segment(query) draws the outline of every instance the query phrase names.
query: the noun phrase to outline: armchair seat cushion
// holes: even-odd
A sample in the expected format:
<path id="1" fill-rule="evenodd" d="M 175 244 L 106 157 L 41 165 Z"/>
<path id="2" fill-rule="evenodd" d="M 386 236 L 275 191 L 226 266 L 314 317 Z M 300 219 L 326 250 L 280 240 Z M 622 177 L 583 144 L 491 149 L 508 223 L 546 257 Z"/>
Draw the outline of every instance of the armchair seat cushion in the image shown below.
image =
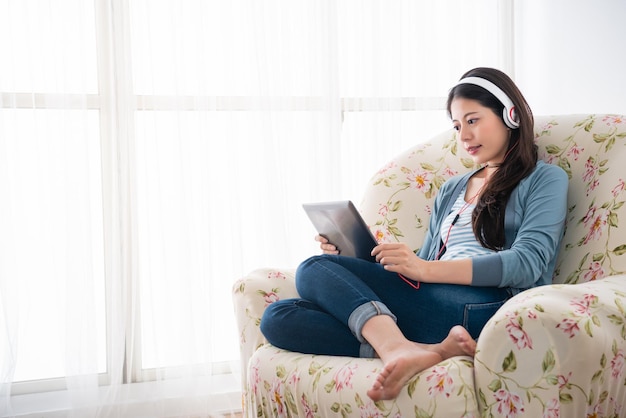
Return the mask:
<path id="1" fill-rule="evenodd" d="M 314 356 L 291 352 L 266 345 L 255 352 L 249 362 L 249 386 L 251 403 L 249 407 L 254 411 L 256 416 L 282 416 L 301 417 L 324 416 L 348 416 L 377 417 L 432 416 L 437 412 L 438 416 L 459 417 L 478 417 L 478 406 L 474 391 L 472 358 L 466 357 L 456 357 L 441 363 L 415 376 L 405 387 L 396 400 L 375 402 L 365 395 L 383 366 L 380 359 L 362 359 L 334 356 Z"/>

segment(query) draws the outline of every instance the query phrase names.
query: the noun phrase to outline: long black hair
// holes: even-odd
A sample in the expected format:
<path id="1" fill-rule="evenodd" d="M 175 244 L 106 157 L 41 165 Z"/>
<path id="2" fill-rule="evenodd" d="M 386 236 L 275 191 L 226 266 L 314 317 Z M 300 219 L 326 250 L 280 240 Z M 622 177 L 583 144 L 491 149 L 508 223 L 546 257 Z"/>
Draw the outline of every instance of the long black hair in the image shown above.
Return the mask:
<path id="1" fill-rule="evenodd" d="M 495 250 L 502 250 L 505 245 L 504 216 L 507 202 L 514 188 L 518 185 L 520 181 L 532 172 L 536 165 L 538 157 L 537 147 L 534 141 L 534 120 L 531 109 L 520 91 L 508 75 L 496 69 L 480 67 L 471 70 L 464 74 L 461 79 L 468 77 L 479 77 L 487 80 L 499 87 L 511 100 L 514 104 L 519 128 L 511 129 L 507 153 L 505 158 L 501 165 L 491 177 L 479 199 L 472 214 L 472 223 L 474 234 L 483 247 Z M 502 119 L 504 106 L 494 95 L 482 87 L 471 84 L 458 84 L 449 91 L 447 103 L 447 112 L 451 116 L 451 103 L 456 98 L 463 98 L 477 101 L 483 106 L 489 108 Z"/>

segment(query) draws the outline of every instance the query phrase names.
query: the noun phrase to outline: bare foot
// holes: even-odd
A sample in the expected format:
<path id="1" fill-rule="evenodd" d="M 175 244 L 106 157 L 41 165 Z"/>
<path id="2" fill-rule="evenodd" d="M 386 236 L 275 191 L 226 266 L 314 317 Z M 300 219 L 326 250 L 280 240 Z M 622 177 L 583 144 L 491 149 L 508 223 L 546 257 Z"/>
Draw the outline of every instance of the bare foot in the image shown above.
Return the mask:
<path id="1" fill-rule="evenodd" d="M 420 372 L 438 363 L 444 359 L 434 350 L 426 349 L 409 341 L 406 346 L 398 348 L 395 352 L 391 353 L 382 359 L 385 365 L 373 384 L 367 393 L 370 398 L 375 401 L 393 399 L 397 397 L 401 390 L 408 380 Z"/>
<path id="2" fill-rule="evenodd" d="M 451 328 L 451 329 L 448 335 L 441 343 L 435 344 L 421 344 L 422 348 L 435 351 L 441 356 L 443 360 L 456 356 L 460 356 L 465 355 L 474 357 L 476 349 L 476 341 L 471 337 L 469 333 L 464 327 L 458 325 Z"/>
<path id="3" fill-rule="evenodd" d="M 462 326 L 455 326 L 450 331 L 447 337 L 439 344 L 428 344 L 410 343 L 411 347 L 402 346 L 382 359 L 385 365 L 368 392 L 368 396 L 375 401 L 392 399 L 396 398 L 406 383 L 418 373 L 446 359 L 456 356 L 464 355 L 473 356 L 476 348 L 476 343 Z"/>

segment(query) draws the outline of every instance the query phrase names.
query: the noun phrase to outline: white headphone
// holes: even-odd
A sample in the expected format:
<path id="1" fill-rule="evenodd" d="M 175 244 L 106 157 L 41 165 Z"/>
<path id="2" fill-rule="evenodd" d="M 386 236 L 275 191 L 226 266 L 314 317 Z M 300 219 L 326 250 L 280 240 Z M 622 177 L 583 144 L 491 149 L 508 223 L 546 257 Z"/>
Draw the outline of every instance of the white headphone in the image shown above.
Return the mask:
<path id="1" fill-rule="evenodd" d="M 519 122 L 515 110 L 515 106 L 510 98 L 497 86 L 493 83 L 483 78 L 477 77 L 467 77 L 460 80 L 457 84 L 457 86 L 461 84 L 471 84 L 479 86 L 485 89 L 493 95 L 504 105 L 503 116 L 503 120 L 508 127 L 512 129 L 517 129 L 519 126 Z"/>

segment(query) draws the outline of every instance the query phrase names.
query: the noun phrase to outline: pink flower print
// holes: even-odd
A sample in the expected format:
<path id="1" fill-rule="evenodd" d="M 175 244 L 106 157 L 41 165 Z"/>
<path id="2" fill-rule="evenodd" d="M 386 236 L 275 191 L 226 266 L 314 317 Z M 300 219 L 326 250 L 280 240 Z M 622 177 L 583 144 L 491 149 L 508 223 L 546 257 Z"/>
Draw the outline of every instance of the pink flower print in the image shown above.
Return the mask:
<path id="1" fill-rule="evenodd" d="M 624 191 L 626 187 L 623 179 L 619 179 L 618 184 L 612 189 L 612 193 L 614 197 L 616 197 Z"/>
<path id="2" fill-rule="evenodd" d="M 521 327 L 517 321 L 510 320 L 506 326 L 509 336 L 513 342 L 519 350 L 526 348 L 532 349 L 532 340 L 528 335 Z"/>
<path id="3" fill-rule="evenodd" d="M 611 416 L 620 417 L 622 416 L 623 405 L 617 403 L 613 397 L 609 397 L 609 405 L 612 410 L 613 410 L 613 415 Z"/>
<path id="4" fill-rule="evenodd" d="M 430 215 L 432 213 L 432 209 L 430 205 L 426 205 L 424 208 L 426 213 Z"/>
<path id="5" fill-rule="evenodd" d="M 346 388 L 352 388 L 351 380 L 354 375 L 354 371 L 359 367 L 355 363 L 354 365 L 341 367 L 336 373 L 334 377 L 335 389 L 338 392 Z"/>
<path id="6" fill-rule="evenodd" d="M 297 385 L 300 380 L 300 378 L 297 372 L 295 371 L 289 375 L 288 379 L 286 379 L 287 383 L 291 386 L 293 386 Z"/>
<path id="7" fill-rule="evenodd" d="M 538 315 L 537 314 L 534 310 L 530 309 L 529 311 L 528 309 L 527 315 L 528 319 L 537 319 Z"/>
<path id="8" fill-rule="evenodd" d="M 304 412 L 304 417 L 309 418 L 314 418 L 314 414 L 313 410 L 309 404 L 308 399 L 307 399 L 305 394 L 303 394 L 301 398 L 301 404 L 303 408 Z"/>
<path id="9" fill-rule="evenodd" d="M 367 404 L 364 404 L 359 407 L 360 411 L 359 416 L 363 418 L 381 418 L 385 416 L 382 413 L 375 405 L 372 401 L 368 401 Z"/>
<path id="10" fill-rule="evenodd" d="M 561 390 L 564 388 L 569 388 L 569 381 L 572 375 L 572 372 L 569 372 L 567 376 L 563 375 L 558 375 L 557 379 L 559 390 Z"/>
<path id="11" fill-rule="evenodd" d="M 519 315 L 520 314 L 516 311 L 512 312 L 510 311 L 506 311 L 505 314 L 505 316 L 511 320 L 515 320 Z M 526 300 L 525 297 L 523 300 L 522 298 L 522 302 Z M 519 297 L 521 298 L 525 295 L 523 295 Z"/>
<path id="12" fill-rule="evenodd" d="M 599 168 L 595 165 L 595 161 L 591 157 L 586 161 L 585 166 L 585 172 L 583 175 L 583 180 L 587 183 L 589 183 L 595 176 Z"/>
<path id="13" fill-rule="evenodd" d="M 609 215 L 608 211 L 604 210 L 597 214 L 594 209 L 594 218 L 589 218 L 585 217 L 584 222 L 588 229 L 588 232 L 583 242 L 585 244 L 593 240 L 598 240 L 602 236 L 602 232 L 607 224 L 608 222 Z"/>
<path id="14" fill-rule="evenodd" d="M 625 123 L 626 120 L 621 117 L 622 116 L 612 115 L 608 115 L 610 116 L 606 116 L 601 120 L 604 122 L 608 125 Z"/>
<path id="15" fill-rule="evenodd" d="M 563 330 L 563 332 L 569 335 L 569 338 L 573 338 L 580 330 L 577 320 L 571 318 L 567 318 L 562 320 L 561 323 L 557 324 L 556 328 L 559 329 Z"/>
<path id="16" fill-rule="evenodd" d="M 587 411 L 586 417 L 589 418 L 597 418 L 604 417 L 605 415 L 603 410 L 600 404 L 597 404 L 593 405 L 589 405 Z"/>
<path id="17" fill-rule="evenodd" d="M 546 162 L 550 164 L 555 164 L 558 159 L 556 155 L 552 154 L 550 154 L 541 158 Z"/>
<path id="18" fill-rule="evenodd" d="M 410 183 L 412 187 L 420 191 L 425 192 L 429 190 L 430 183 L 431 181 L 430 177 L 430 173 L 423 171 L 419 171 L 412 170 L 407 177 L 407 179 Z"/>
<path id="19" fill-rule="evenodd" d="M 450 396 L 453 389 L 453 380 L 448 373 L 448 369 L 442 366 L 438 366 L 433 368 L 431 373 L 427 376 L 426 381 L 431 383 L 428 390 L 429 395 L 432 397 L 442 394 L 446 397 Z"/>
<path id="20" fill-rule="evenodd" d="M 389 211 L 389 209 L 388 205 L 380 205 L 378 212 L 379 215 L 384 218 L 388 215 Z"/>
<path id="21" fill-rule="evenodd" d="M 567 153 L 568 156 L 573 158 L 575 162 L 576 161 L 577 161 L 580 155 L 584 150 L 584 148 L 579 147 L 576 143 Z"/>
<path id="22" fill-rule="evenodd" d="M 557 399 L 553 398 L 546 404 L 543 414 L 543 418 L 559 418 L 560 416 L 560 411 L 559 402 Z"/>
<path id="23" fill-rule="evenodd" d="M 583 299 L 585 303 L 589 306 L 594 306 L 597 304 L 598 300 L 599 299 L 597 295 L 592 294 L 588 293 L 586 293 L 583 295 Z"/>
<path id="24" fill-rule="evenodd" d="M 589 207 L 585 215 L 582 220 L 582 221 L 586 227 L 589 227 L 591 220 L 595 218 L 596 210 L 597 212 L 597 207 L 593 206 L 592 206 L 590 207 Z"/>
<path id="25" fill-rule="evenodd" d="M 584 277 L 585 281 L 591 281 L 595 280 L 600 279 L 605 276 L 605 274 L 604 270 L 599 262 L 590 262 L 589 270 L 584 274 Z"/>
<path id="26" fill-rule="evenodd" d="M 393 161 L 390 162 L 379 170 L 377 174 L 382 175 L 386 173 L 389 170 L 397 166 L 397 164 Z"/>
<path id="27" fill-rule="evenodd" d="M 275 379 L 272 383 L 270 390 L 270 403 L 276 407 L 276 411 L 279 417 L 288 416 L 285 406 L 284 397 L 284 385 L 280 379 Z"/>
<path id="28" fill-rule="evenodd" d="M 570 305 L 574 307 L 574 314 L 582 316 L 591 316 L 590 306 L 595 305 L 598 299 L 597 296 L 590 294 L 584 294 L 582 299 L 575 298 L 570 301 Z"/>
<path id="29" fill-rule="evenodd" d="M 591 192 L 596 189 L 599 185 L 599 181 L 598 179 L 594 179 L 591 183 L 589 183 L 587 188 L 586 191 L 586 196 L 589 196 L 590 192 Z"/>
<path id="30" fill-rule="evenodd" d="M 443 172 L 444 176 L 446 176 L 451 177 L 456 175 L 457 173 L 458 175 L 458 171 L 451 168 L 452 167 L 447 166 L 444 170 Z"/>
<path id="31" fill-rule="evenodd" d="M 263 292 L 263 294 L 265 302 L 265 306 L 267 306 L 276 301 L 280 300 L 280 298 L 277 293 L 276 293 L 273 291 L 269 292 Z"/>
<path id="32" fill-rule="evenodd" d="M 622 376 L 625 364 L 624 351 L 619 349 L 613 358 L 610 363 L 612 372 L 611 375 L 614 379 L 618 379 Z"/>
<path id="33" fill-rule="evenodd" d="M 249 378 L 251 387 L 254 394 L 258 394 L 257 393 L 258 386 L 260 382 L 259 365 L 259 360 L 257 359 L 255 363 L 255 364 L 250 367 L 250 373 Z"/>
<path id="34" fill-rule="evenodd" d="M 496 399 L 497 403 L 497 410 L 499 414 L 508 418 L 514 418 L 522 415 L 524 411 L 524 405 L 521 397 L 503 389 L 499 389 L 494 395 Z"/>
<path id="35" fill-rule="evenodd" d="M 386 229 L 382 228 L 377 228 L 374 232 L 373 234 L 375 239 L 378 243 L 391 242 L 390 236 L 391 237 L 392 236 L 390 232 Z"/>
<path id="36" fill-rule="evenodd" d="M 274 279 L 274 278 L 286 280 L 286 275 L 283 273 L 279 271 L 270 271 L 268 274 L 267 278 L 270 279 Z"/>

